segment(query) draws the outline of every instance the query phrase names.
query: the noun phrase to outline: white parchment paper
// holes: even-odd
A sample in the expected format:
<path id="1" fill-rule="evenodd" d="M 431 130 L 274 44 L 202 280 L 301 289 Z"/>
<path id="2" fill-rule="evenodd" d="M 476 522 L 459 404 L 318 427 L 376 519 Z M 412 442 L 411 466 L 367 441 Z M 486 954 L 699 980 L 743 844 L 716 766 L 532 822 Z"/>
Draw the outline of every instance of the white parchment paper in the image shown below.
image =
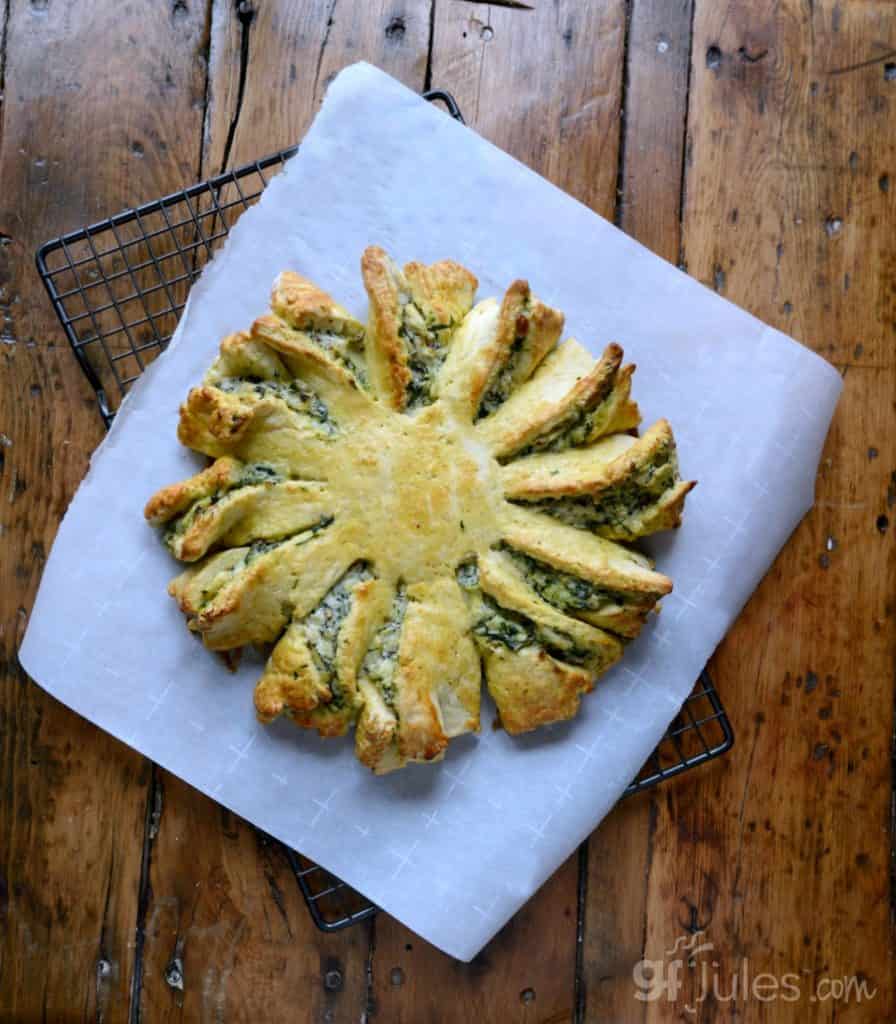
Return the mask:
<path id="1" fill-rule="evenodd" d="M 808 350 L 712 293 L 381 72 L 361 63 L 338 76 L 299 152 L 234 228 L 229 242 L 197 282 L 173 343 L 134 390 L 97 455 L 59 530 L 19 657 L 30 675 L 57 698 L 207 794 L 334 872 L 431 942 L 459 959 L 470 959 L 599 823 L 643 764 L 741 607 L 811 503 L 819 454 L 841 386 L 839 374 Z M 380 243 L 400 261 L 454 258 L 479 275 L 481 297 L 500 294 L 516 276 L 527 277 L 540 297 L 566 312 L 567 330 L 597 352 L 614 339 L 639 366 L 633 389 L 648 424 L 663 414 L 674 424 L 684 474 L 700 483 L 688 499 L 683 528 L 652 543 L 660 568 L 675 580 L 675 591 L 624 659 L 585 701 L 578 719 L 516 740 L 491 729 L 487 710 L 481 735 L 453 741 L 444 762 L 375 779 L 352 756 L 351 741 L 322 740 L 284 723 L 262 728 L 253 717 L 252 691 L 260 666 L 247 660 L 233 676 L 190 635 L 164 587 L 178 568 L 141 516 L 145 500 L 157 488 L 197 471 L 198 461 L 175 442 L 178 404 L 211 363 L 221 336 L 247 325 L 266 308 L 271 280 L 284 267 L 305 273 L 363 318 L 367 309 L 358 267 L 361 250 L 369 243 Z"/>

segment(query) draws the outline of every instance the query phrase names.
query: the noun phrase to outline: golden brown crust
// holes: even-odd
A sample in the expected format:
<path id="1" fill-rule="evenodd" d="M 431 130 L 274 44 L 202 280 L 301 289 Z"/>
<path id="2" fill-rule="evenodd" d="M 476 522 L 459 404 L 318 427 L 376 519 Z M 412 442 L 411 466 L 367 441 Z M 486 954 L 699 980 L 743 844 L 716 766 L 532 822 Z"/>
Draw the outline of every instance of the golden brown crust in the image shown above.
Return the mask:
<path id="1" fill-rule="evenodd" d="M 559 453 L 537 454 L 519 460 L 501 470 L 506 493 L 509 497 L 531 499 L 586 494 L 597 494 L 611 486 L 627 479 L 667 445 L 674 449 L 674 439 L 669 422 L 661 418 L 642 437 L 636 438 L 626 435 L 614 435 L 591 446 Z"/>
<path id="2" fill-rule="evenodd" d="M 580 697 L 594 688 L 595 680 L 591 673 L 580 667 L 560 662 L 541 649 L 530 647 L 517 651 L 503 649 L 488 651 L 485 655 L 485 676 L 488 690 L 497 707 L 501 724 L 508 733 L 518 734 L 530 731 L 540 726 L 572 718 L 578 713 Z"/>
<path id="3" fill-rule="evenodd" d="M 600 361 L 596 363 L 579 343 L 570 339 L 555 349 L 543 362 L 533 377 L 516 391 L 495 413 L 479 423 L 479 434 L 492 449 L 497 459 L 506 460 L 527 450 L 557 445 L 563 446 L 571 433 L 583 433 L 582 442 L 575 437 L 575 443 L 582 443 L 597 431 L 601 433 L 629 428 L 639 421 L 637 407 L 628 400 L 631 370 L 621 371 L 622 349 L 613 343 L 607 347 Z M 589 417 L 598 421 L 593 425 Z M 622 396 L 615 393 L 618 387 Z"/>
<path id="4" fill-rule="evenodd" d="M 511 284 L 499 306 L 493 298 L 478 304 L 464 320 L 455 335 L 440 383 L 440 395 L 456 405 L 460 414 L 472 419 L 490 413 L 524 382 L 528 379 L 559 340 L 564 320 L 562 313 L 547 306 L 532 294 L 527 281 L 517 280 Z"/>
<path id="5" fill-rule="evenodd" d="M 564 651 L 568 652 L 571 661 L 582 660 L 583 666 L 595 676 L 601 674 L 621 657 L 623 648 L 618 638 L 596 627 L 565 614 L 546 602 L 527 586 L 506 553 L 498 551 L 490 551 L 478 559 L 481 589 L 496 601 L 500 607 L 523 616 L 542 627 L 546 638 L 554 638 L 551 642 L 555 656 L 564 661 Z"/>
<path id="6" fill-rule="evenodd" d="M 446 260 L 429 265 L 409 262 L 402 271 L 380 247 L 370 246 L 363 252 L 361 263 L 362 275 L 370 303 L 366 353 L 374 391 L 390 408 L 400 411 L 408 407 L 416 387 L 426 394 L 435 392 L 441 364 L 450 348 L 452 336 L 471 307 L 478 282 L 469 271 L 452 261 Z M 415 350 L 413 337 L 422 337 L 422 350 Z"/>
<path id="7" fill-rule="evenodd" d="M 594 529 L 606 538 L 628 540 L 679 526 L 685 498 L 696 482 L 680 480 L 675 442 L 667 420 L 659 420 L 639 439 L 616 434 L 587 448 L 527 457 L 503 469 L 502 478 L 506 495 L 512 499 L 538 503 L 541 509 L 575 524 Z M 613 513 L 601 517 L 601 509 Z"/>
<path id="8" fill-rule="evenodd" d="M 330 697 L 330 690 L 322 680 L 304 636 L 302 622 L 293 622 L 287 628 L 275 646 L 268 660 L 263 674 L 256 686 L 254 700 L 257 715 L 262 722 L 269 722 L 288 709 L 295 713 L 310 712 Z"/>
<path id="9" fill-rule="evenodd" d="M 327 433 L 320 423 L 306 416 L 300 416 L 275 397 L 248 397 L 225 392 L 214 386 L 205 385 L 190 390 L 187 401 L 181 406 L 177 437 L 185 446 L 214 458 L 229 456 L 245 463 L 268 462 L 283 469 L 287 474 L 313 479 L 321 479 L 325 467 L 332 459 L 330 442 Z"/>
<path id="10" fill-rule="evenodd" d="M 488 352 L 472 382 L 471 394 L 477 410 L 514 353 L 515 346 L 519 344 L 519 351 L 508 376 L 507 393 L 511 393 L 528 380 L 559 340 L 565 319 L 562 313 L 546 305 L 532 293 L 527 280 L 516 280 L 508 289 L 501 303 L 494 345 Z"/>
<path id="11" fill-rule="evenodd" d="M 243 468 L 242 463 L 234 459 L 225 457 L 216 460 L 212 465 L 189 479 L 160 489 L 147 503 L 144 510 L 144 516 L 153 526 L 161 526 L 185 511 L 195 502 L 225 489 L 238 478 Z"/>
<path id="12" fill-rule="evenodd" d="M 283 319 L 291 327 L 299 331 L 312 330 L 330 332 L 360 339 L 364 333 L 363 325 L 353 317 L 328 294 L 304 277 L 292 271 L 283 271 L 275 280 L 271 295 L 271 308 L 275 315 Z"/>
<path id="13" fill-rule="evenodd" d="M 256 712 L 261 721 L 267 722 L 284 713 L 299 727 L 315 729 L 322 736 L 343 736 L 357 716 L 361 706 L 357 682 L 357 671 L 369 639 L 368 623 L 376 607 L 376 592 L 382 581 L 359 578 L 338 583 L 350 607 L 338 627 L 332 666 L 328 672 L 313 652 L 313 638 L 319 623 L 312 629 L 309 616 L 291 623 L 274 649 L 255 691 Z"/>
<path id="14" fill-rule="evenodd" d="M 254 643 L 274 642 L 292 618 L 302 618 L 313 609 L 355 559 L 338 528 L 324 528 L 318 536 L 305 540 L 303 533 L 270 550 L 264 551 L 239 567 L 209 601 L 202 602 L 191 626 L 201 633 L 207 648 L 218 650 Z M 301 590 L 296 587 L 296 579 L 302 579 Z"/>
<path id="15" fill-rule="evenodd" d="M 257 540 L 275 541 L 311 528 L 327 517 L 330 504 L 324 483 L 302 481 L 282 481 L 277 483 L 244 486 L 224 496 L 194 517 L 187 527 L 169 539 L 169 548 L 176 557 L 185 562 L 195 561 L 217 546 L 239 547 Z"/>
<path id="16" fill-rule="evenodd" d="M 414 300 L 427 306 L 440 322 L 458 324 L 472 306 L 478 282 L 474 274 L 456 262 L 449 260 L 442 260 L 427 266 L 417 262 L 407 263 L 403 269 L 403 274 Z"/>
<path id="17" fill-rule="evenodd" d="M 503 517 L 502 540 L 509 546 L 579 578 L 613 588 L 662 596 L 672 591 L 672 580 L 651 568 L 649 559 L 638 552 L 602 537 L 590 534 L 522 506 L 508 506 Z"/>
<path id="18" fill-rule="evenodd" d="M 220 344 L 218 356 L 206 374 L 204 383 L 215 385 L 231 379 L 249 377 L 264 380 L 286 380 L 290 376 L 285 366 L 276 354 L 259 340 L 253 339 L 248 332 L 239 332 L 225 337 Z"/>
<path id="19" fill-rule="evenodd" d="M 402 633 L 396 681 L 398 695 L 397 712 L 399 721 L 398 748 L 402 759 L 427 761 L 441 756 L 447 746 L 449 736 L 479 729 L 479 660 L 469 631 L 468 612 L 454 580 L 443 578 L 409 587 L 409 602 Z M 458 720 L 446 723 L 446 712 L 451 714 Z"/>
<path id="20" fill-rule="evenodd" d="M 360 710 L 355 732 L 355 754 L 360 762 L 375 772 L 382 773 L 401 765 L 395 742 L 398 724 L 395 714 L 387 705 L 373 683 L 356 670 L 355 674 Z M 384 579 L 375 579 L 365 588 L 362 608 L 359 613 L 356 644 L 359 655 L 357 663 L 359 667 L 376 633 L 388 619 L 395 594 L 394 589 Z"/>
<path id="21" fill-rule="evenodd" d="M 323 380 L 350 390 L 358 390 L 357 380 L 347 369 L 320 347 L 309 341 L 307 335 L 292 329 L 279 318 L 272 316 L 263 316 L 254 321 L 252 327 L 252 337 L 263 342 L 295 364 L 295 376 L 311 376 L 317 381 Z"/>
<path id="22" fill-rule="evenodd" d="M 397 410 L 403 409 L 406 402 L 407 387 L 411 377 L 407 362 L 407 354 L 399 336 L 399 270 L 382 248 L 371 246 L 364 250 L 361 261 L 362 276 L 370 304 L 370 317 L 367 335 L 367 357 L 375 392 L 390 407 Z"/>

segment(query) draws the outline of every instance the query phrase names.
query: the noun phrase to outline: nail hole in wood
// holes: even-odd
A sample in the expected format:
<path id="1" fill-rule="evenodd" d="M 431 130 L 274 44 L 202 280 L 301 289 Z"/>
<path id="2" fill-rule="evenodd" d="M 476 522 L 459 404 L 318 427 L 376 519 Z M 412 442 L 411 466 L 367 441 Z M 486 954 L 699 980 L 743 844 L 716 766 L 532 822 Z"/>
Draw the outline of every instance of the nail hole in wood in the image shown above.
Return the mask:
<path id="1" fill-rule="evenodd" d="M 324 986 L 326 990 L 332 992 L 341 991 L 343 984 L 343 976 L 340 970 L 332 969 L 326 972 L 324 976 Z"/>
<path id="2" fill-rule="evenodd" d="M 404 19 L 399 16 L 391 19 L 387 25 L 385 32 L 387 38 L 391 41 L 396 42 L 400 42 L 406 34 L 406 25 Z"/>

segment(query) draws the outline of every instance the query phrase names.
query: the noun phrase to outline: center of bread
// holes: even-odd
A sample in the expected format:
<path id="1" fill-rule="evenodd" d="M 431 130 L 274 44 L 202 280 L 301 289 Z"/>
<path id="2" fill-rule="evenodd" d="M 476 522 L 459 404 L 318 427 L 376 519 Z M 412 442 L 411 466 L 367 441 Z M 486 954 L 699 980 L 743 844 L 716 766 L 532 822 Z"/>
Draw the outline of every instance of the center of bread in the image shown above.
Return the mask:
<path id="1" fill-rule="evenodd" d="M 378 573 L 410 583 L 453 570 L 458 564 L 478 550 L 487 549 L 497 538 L 497 518 L 502 496 L 498 465 L 484 446 L 474 438 L 471 428 L 456 421 L 439 402 L 412 416 L 393 414 L 384 416 L 348 440 L 349 457 L 340 460 L 339 479 L 328 481 L 340 493 L 342 509 L 356 519 L 357 539 L 370 552 Z"/>

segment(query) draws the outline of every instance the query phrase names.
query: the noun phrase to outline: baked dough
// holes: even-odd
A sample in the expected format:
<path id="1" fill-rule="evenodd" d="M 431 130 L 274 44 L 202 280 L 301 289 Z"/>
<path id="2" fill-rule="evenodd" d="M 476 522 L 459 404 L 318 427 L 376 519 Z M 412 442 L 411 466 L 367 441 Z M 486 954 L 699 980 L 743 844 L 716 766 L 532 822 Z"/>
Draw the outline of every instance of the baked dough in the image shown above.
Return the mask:
<path id="1" fill-rule="evenodd" d="M 222 341 L 217 360 L 181 407 L 178 438 L 215 461 L 194 477 L 160 490 L 144 510 L 184 569 L 168 589 L 208 649 L 227 652 L 251 644 L 267 646 L 267 662 L 254 694 L 257 716 L 265 723 L 282 715 L 325 736 L 340 736 L 354 726 L 356 756 L 377 773 L 440 758 L 452 737 L 478 729 L 483 676 L 507 732 L 518 733 L 571 717 L 598 677 L 619 659 L 673 584 L 627 541 L 679 524 L 690 482 L 681 482 L 672 430 L 663 419 L 638 438 L 639 409 L 631 398 L 632 366 L 624 366 L 622 348 L 611 343 L 597 361 L 575 340 L 560 341 L 564 316 L 534 295 L 526 281 L 513 281 L 502 298 L 475 302 L 476 277 L 453 261 L 398 266 L 381 248 L 369 247 L 360 261 L 371 309 L 366 326 L 305 277 L 287 270 L 274 282 L 269 313 Z"/>

